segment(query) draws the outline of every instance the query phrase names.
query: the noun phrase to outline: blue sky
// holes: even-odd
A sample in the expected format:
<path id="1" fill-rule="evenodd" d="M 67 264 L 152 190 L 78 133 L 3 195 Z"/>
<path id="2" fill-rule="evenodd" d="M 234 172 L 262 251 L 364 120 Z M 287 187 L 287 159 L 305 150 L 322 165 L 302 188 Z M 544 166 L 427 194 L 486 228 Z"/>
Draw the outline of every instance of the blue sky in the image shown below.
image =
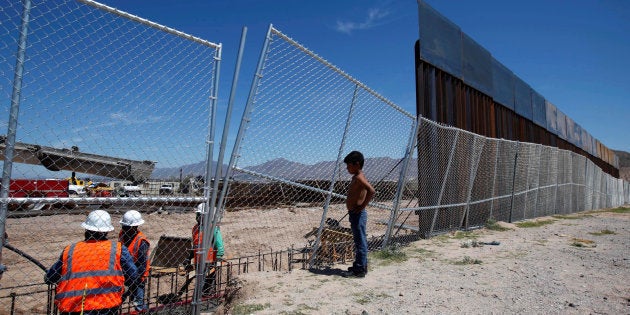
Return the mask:
<path id="1" fill-rule="evenodd" d="M 630 2 L 623 0 L 560 0 L 554 1 L 534 0 L 525 2 L 492 0 L 464 1 L 426 0 L 428 4 L 453 22 L 535 90 L 611 149 L 630 151 L 630 79 L 628 75 L 630 67 Z M 417 1 L 378 1 L 368 0 L 320 1 L 253 1 L 100 0 L 104 4 L 204 39 L 223 45 L 218 116 L 224 115 L 229 96 L 242 28 L 247 26 L 247 36 L 235 102 L 235 116 L 239 119 L 248 92 L 267 28 L 270 24 L 406 110 L 415 114 L 415 87 L 413 46 L 418 37 Z M 232 129 L 236 130 L 238 123 L 232 122 Z"/>

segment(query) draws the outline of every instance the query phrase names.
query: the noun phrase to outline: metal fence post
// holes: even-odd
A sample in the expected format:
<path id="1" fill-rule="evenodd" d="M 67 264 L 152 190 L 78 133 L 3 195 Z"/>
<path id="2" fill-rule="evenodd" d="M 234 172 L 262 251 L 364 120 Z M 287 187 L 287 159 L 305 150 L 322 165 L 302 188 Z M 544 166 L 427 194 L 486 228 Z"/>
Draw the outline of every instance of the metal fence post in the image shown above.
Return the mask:
<path id="1" fill-rule="evenodd" d="M 8 201 L 7 199 L 9 195 L 12 165 L 17 128 L 17 123 L 19 111 L 22 85 L 23 73 L 27 43 L 28 28 L 30 20 L 31 0 L 24 0 L 16 62 L 13 83 L 10 113 L 8 121 L 8 125 L 4 156 L 3 171 L 0 192 L 0 198 L 2 201 L 0 205 L 0 268 L 2 265 L 2 251 L 5 241 L 6 221 L 8 213 Z M 0 279 L 3 273 L 0 270 Z"/>
<path id="2" fill-rule="evenodd" d="M 494 167 L 493 176 L 492 191 L 490 197 L 491 197 L 490 206 L 489 218 L 493 218 L 494 202 L 496 186 L 497 170 L 499 151 L 499 147 L 496 143 L 496 141 L 492 140 L 486 139 L 486 141 L 494 141 L 495 143 L 495 156 Z"/>
<path id="3" fill-rule="evenodd" d="M 607 200 L 610 199 L 610 194 L 608 191 L 608 186 L 609 178 L 608 180 L 609 175 L 608 174 L 604 174 L 605 178 L 604 176 L 604 192 L 606 200 L 604 204 L 604 208 L 610 208 L 610 202 Z"/>
<path id="4" fill-rule="evenodd" d="M 388 226 L 386 232 L 384 236 L 384 241 L 381 248 L 386 248 L 389 242 L 396 219 L 398 215 L 398 211 L 400 207 L 400 200 L 402 197 L 405 185 L 405 177 L 411 158 L 413 154 L 413 150 L 416 146 L 418 133 L 421 125 L 421 117 L 417 117 L 413 126 L 411 130 L 410 137 L 401 169 L 396 191 L 395 196 L 393 202 L 393 208 L 388 221 Z"/>
<path id="5" fill-rule="evenodd" d="M 204 190 L 205 206 L 207 210 L 203 217 L 202 221 L 199 228 L 203 231 L 201 251 L 205 253 L 213 247 L 214 237 L 214 231 L 217 221 L 218 206 L 216 208 L 217 191 L 222 165 L 222 156 L 213 173 L 213 157 L 215 138 L 216 118 L 219 75 L 220 75 L 221 49 L 219 47 L 214 58 L 216 75 L 214 76 L 213 89 L 210 99 L 210 104 L 208 133 L 206 159 L 206 180 Z M 206 261 L 206 255 L 202 254 L 197 266 L 199 271 L 196 275 L 196 280 L 192 305 L 192 312 L 196 315 L 200 314 L 200 307 L 202 300 L 203 288 L 205 281 L 205 275 L 207 266 Z M 228 115 L 226 121 L 230 120 Z M 212 187 L 207 186 L 212 185 Z"/>
<path id="6" fill-rule="evenodd" d="M 538 159 L 537 168 L 536 186 L 537 185 L 535 192 L 535 201 L 533 217 L 537 217 L 539 208 L 538 203 L 540 192 L 540 166 L 542 149 L 542 145 L 538 144 L 536 146 L 536 158 Z"/>
<path id="7" fill-rule="evenodd" d="M 245 26 L 242 31 L 234 74 L 225 118 L 217 164 L 217 177 L 212 190 L 218 192 L 218 178 L 223 176 L 223 184 L 222 188 L 227 187 L 229 169 L 223 175 L 223 164 L 230 124 L 233 108 L 234 98 L 241 65 L 247 31 Z M 224 207 L 223 198 L 224 194 L 219 194 L 217 205 L 219 208 L 219 222 L 222 217 Z"/>
<path id="8" fill-rule="evenodd" d="M 527 153 L 527 159 L 526 168 L 527 172 L 526 179 L 526 183 L 524 200 L 523 211 L 523 219 L 526 219 L 526 217 L 528 206 L 528 202 L 530 183 L 530 168 L 532 167 L 531 160 L 531 144 L 527 144 L 526 148 L 527 148 L 528 152 Z"/>
<path id="9" fill-rule="evenodd" d="M 270 25 L 267 32 L 259 60 L 250 89 L 248 97 L 235 140 L 225 176 L 224 175 L 225 180 L 230 178 L 235 165 L 240 154 L 240 148 L 242 140 L 244 136 L 247 125 L 250 121 L 251 112 L 253 107 L 256 89 L 262 76 L 262 72 L 264 65 L 265 57 L 268 51 L 271 38 L 272 25 Z M 225 203 L 225 197 L 227 194 L 229 185 L 225 182 L 222 188 L 219 198 L 219 204 L 224 205 Z"/>
<path id="10" fill-rule="evenodd" d="M 554 202 L 554 214 L 559 212 L 558 211 L 558 185 L 559 179 L 561 175 L 561 171 L 558 166 L 560 164 L 559 161 L 559 156 L 560 152 L 558 148 L 554 148 L 551 150 L 556 151 L 556 157 L 557 155 L 555 168 L 557 171 L 555 178 L 555 187 L 553 196 Z"/>
<path id="11" fill-rule="evenodd" d="M 584 187 L 583 196 L 582 203 L 583 201 L 583 210 L 589 210 L 591 209 L 587 209 L 587 198 L 590 198 L 586 192 L 587 190 L 587 167 L 589 159 L 584 159 L 584 168 L 583 187 Z"/>
<path id="12" fill-rule="evenodd" d="M 518 153 L 519 143 L 521 142 L 516 142 L 516 150 L 514 158 L 512 182 L 512 194 L 511 192 L 510 206 L 509 221 L 511 224 L 512 220 L 512 216 L 514 203 L 515 185 L 516 170 L 517 166 L 518 157 Z"/>
<path id="13" fill-rule="evenodd" d="M 212 247 L 214 240 L 214 230 L 222 216 L 223 206 L 222 201 L 217 202 L 218 186 L 222 171 L 224 154 L 233 104 L 233 100 L 239 72 L 246 35 L 247 28 L 243 28 L 242 36 L 241 37 L 234 76 L 227 110 L 217 164 L 212 183 L 210 203 L 206 202 L 207 209 L 211 209 L 204 218 L 201 228 L 206 226 L 210 223 L 209 229 L 204 229 L 205 233 L 203 239 L 202 247 L 204 252 Z M 214 132 L 216 109 L 216 101 L 218 93 L 219 67 L 221 56 L 219 55 L 215 62 L 217 63 L 215 80 L 212 104 L 212 114 L 210 128 L 209 144 L 206 163 L 207 163 L 206 169 L 211 171 L 207 172 L 206 178 L 210 179 L 213 161 L 212 156 L 214 137 Z M 200 313 L 200 308 L 198 307 L 202 302 L 202 294 L 204 279 L 202 277 L 200 282 L 198 278 L 195 286 L 194 297 L 192 304 L 192 311 L 195 315 Z M 203 266 L 201 275 L 205 278 L 205 262 L 206 256 L 202 255 Z M 223 187 L 227 186 L 227 170 L 223 182 Z M 212 221 L 208 222 L 210 216 L 212 216 Z M 216 272 L 222 272 L 218 268 Z M 218 54 L 222 53 L 219 49 Z"/>
<path id="14" fill-rule="evenodd" d="M 455 136 L 453 142 L 447 165 L 439 194 L 437 206 L 441 205 L 443 196 L 450 170 L 451 165 L 458 139 L 460 130 L 456 130 Z M 436 207 L 434 211 L 434 215 L 432 221 L 428 234 L 429 237 L 433 232 L 435 225 L 440 208 Z"/>
<path id="15" fill-rule="evenodd" d="M 568 209 L 569 213 L 574 212 L 575 203 L 574 200 L 576 196 L 577 184 L 573 174 L 574 170 L 575 159 L 576 159 L 575 155 L 572 151 L 569 155 L 570 167 L 569 166 L 570 176 L 570 192 L 569 205 L 570 205 Z"/>
<path id="16" fill-rule="evenodd" d="M 328 210 L 336 182 L 336 179 L 339 172 L 339 168 L 342 158 L 343 151 L 345 147 L 345 142 L 355 107 L 359 86 L 355 85 L 351 102 L 347 117 L 346 118 L 346 122 L 337 157 L 328 192 L 326 198 L 322 215 L 317 233 L 317 237 L 311 250 L 311 257 L 309 260 L 309 268 L 313 268 L 321 240 L 321 236 L 325 222 Z"/>
<path id="17" fill-rule="evenodd" d="M 478 169 L 479 163 L 483 149 L 485 145 L 485 138 L 481 138 L 480 136 L 475 135 L 473 142 L 473 149 L 477 141 L 482 141 L 481 149 L 479 153 L 474 156 L 474 160 L 471 163 L 469 173 L 469 185 L 468 189 L 465 209 L 460 226 L 464 226 L 467 230 L 469 226 L 468 222 L 469 220 L 470 201 L 472 196 L 472 192 L 474 184 Z"/>

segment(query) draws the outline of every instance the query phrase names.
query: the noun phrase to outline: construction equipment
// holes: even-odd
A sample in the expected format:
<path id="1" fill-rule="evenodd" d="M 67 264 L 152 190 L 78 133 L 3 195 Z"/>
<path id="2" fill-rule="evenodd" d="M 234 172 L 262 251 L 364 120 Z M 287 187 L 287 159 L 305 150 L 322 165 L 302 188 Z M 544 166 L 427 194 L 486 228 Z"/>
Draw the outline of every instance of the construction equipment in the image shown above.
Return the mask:
<path id="1" fill-rule="evenodd" d="M 159 189 L 159 195 L 172 195 L 174 191 L 173 185 L 172 183 L 170 184 L 163 184 Z"/>
<path id="2" fill-rule="evenodd" d="M 119 197 L 139 197 L 142 193 L 141 188 L 136 184 L 131 182 L 125 181 L 111 181 L 110 185 L 114 191 L 115 195 Z"/>
<path id="3" fill-rule="evenodd" d="M 199 196 L 203 195 L 204 191 L 205 181 L 203 176 L 197 176 L 191 177 L 183 180 L 180 184 L 178 192 L 184 194 L 190 194 Z"/>
<path id="4" fill-rule="evenodd" d="M 68 197 L 68 182 L 64 180 L 54 179 L 43 179 L 39 180 L 35 179 L 14 179 L 10 181 L 9 190 L 9 196 L 17 198 L 39 197 L 41 198 L 64 197 Z"/>
<path id="5" fill-rule="evenodd" d="M 69 197 L 69 184 L 67 180 L 59 179 L 11 179 L 9 186 L 9 198 L 65 198 Z M 42 210 L 46 205 L 42 203 L 17 203 L 11 202 L 9 205 L 9 210 Z M 74 204 L 63 204 L 62 203 L 50 205 L 53 207 L 74 207 Z"/>
<path id="6" fill-rule="evenodd" d="M 100 182 L 98 183 L 89 185 L 87 188 L 87 192 L 90 197 L 112 197 L 113 195 L 113 188 L 111 187 L 105 183 Z"/>
<path id="7" fill-rule="evenodd" d="M 72 149 L 61 149 L 39 145 L 16 142 L 14 146 L 14 153 L 13 162 L 40 165 L 51 171 L 58 171 L 63 170 L 96 175 L 111 178 L 123 179 L 135 182 L 143 182 L 151 176 L 156 162 L 144 160 L 140 161 L 80 152 L 78 147 L 72 147 Z M 4 153 L 6 146 L 6 136 L 0 134 L 0 159 L 4 160 Z"/>
<path id="8" fill-rule="evenodd" d="M 86 188 L 92 183 L 89 179 L 83 180 L 76 178 L 76 174 L 73 170 L 71 177 L 67 178 L 69 184 L 68 189 L 68 191 L 69 195 L 82 197 L 82 196 L 86 196 L 87 192 Z"/>

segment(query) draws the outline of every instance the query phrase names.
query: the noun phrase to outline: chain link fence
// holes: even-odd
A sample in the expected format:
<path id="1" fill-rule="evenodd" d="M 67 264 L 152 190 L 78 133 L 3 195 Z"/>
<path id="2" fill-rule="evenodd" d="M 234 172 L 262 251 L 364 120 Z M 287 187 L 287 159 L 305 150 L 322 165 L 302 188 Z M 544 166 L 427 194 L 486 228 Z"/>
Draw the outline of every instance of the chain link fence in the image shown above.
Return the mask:
<path id="1" fill-rule="evenodd" d="M 377 192 L 371 208 L 368 226 L 371 247 L 375 248 L 381 246 L 396 193 L 402 161 L 414 130 L 415 118 L 369 88 L 271 26 L 259 64 L 230 163 L 232 171 L 229 192 L 225 198 L 225 210 L 221 225 L 227 230 L 231 224 L 246 225 L 249 233 L 255 234 L 257 239 L 243 238 L 243 243 L 231 244 L 240 256 L 287 249 L 306 251 L 319 246 L 328 261 L 352 258 L 352 238 L 348 228 L 340 224 L 346 220 L 345 194 L 351 178 L 342 162 L 345 153 L 354 150 L 362 151 L 366 156 L 383 158 L 366 160 L 365 170 Z M 303 261 L 316 257 L 306 255 L 294 258 Z"/>
<path id="2" fill-rule="evenodd" d="M 213 166 L 212 154 L 221 46 L 88 0 L 42 1 L 6 2 L 0 11 L 0 94 L 5 101 L 3 126 L 8 130 L 1 142 L 3 162 L 1 227 L 9 237 L 3 240 L 2 263 L 8 267 L 0 281 L 0 307 L 9 314 L 54 313 L 55 287 L 44 284 L 44 271 L 57 261 L 66 245 L 84 240 L 81 224 L 94 208 L 109 211 L 115 229 L 108 239 L 117 239 L 123 214 L 132 209 L 140 212 L 145 222 L 139 227 L 151 243 L 151 267 L 143 299 L 154 314 L 196 313 L 200 307 L 211 308 L 229 291 L 232 276 L 252 270 L 290 270 L 295 266 L 320 266 L 353 261 L 353 244 L 345 207 L 346 192 L 351 178 L 342 161 L 348 152 L 359 149 L 366 157 L 364 172 L 378 193 L 368 208 L 368 239 L 371 250 L 455 230 L 477 228 L 491 220 L 516 221 L 541 216 L 617 206 L 630 202 L 628 183 L 611 177 L 581 156 L 552 147 L 487 138 L 421 118 L 407 112 L 273 27 L 269 29 L 227 168 Z M 216 238 L 210 230 L 219 225 L 225 249 L 224 259 L 207 269 L 201 258 L 195 266 L 185 264 L 192 255 L 192 231 L 199 203 L 207 205 L 200 229 L 205 232 L 200 254 Z M 122 312 L 132 313 L 135 305 L 126 299 Z M 206 279 L 212 280 L 210 294 L 204 290 Z"/>
<path id="3" fill-rule="evenodd" d="M 242 237 L 244 244 L 232 244 L 245 256 L 286 249 L 288 253 L 288 264 L 307 261 L 312 265 L 332 264 L 353 259 L 352 237 L 346 216 L 345 201 L 350 175 L 344 171 L 343 157 L 352 150 L 362 151 L 367 158 L 363 169 L 378 193 L 368 209 L 368 232 L 371 250 L 449 231 L 482 227 L 490 220 L 512 222 L 542 216 L 617 206 L 624 204 L 622 182 L 610 177 L 581 155 L 541 145 L 488 138 L 420 118 L 404 111 L 322 58 L 271 26 L 268 33 L 229 165 L 230 181 L 223 203 L 225 207 L 222 226 L 243 225 L 258 237 L 254 241 Z"/>
<path id="4" fill-rule="evenodd" d="M 122 215 L 129 210 L 139 210 L 145 222 L 139 227 L 150 243 L 151 274 L 145 280 L 144 303 L 157 313 L 173 313 L 181 301 L 191 301 L 195 288 L 202 288 L 203 270 L 182 266 L 190 255 L 196 205 L 207 202 L 211 170 L 208 164 L 215 110 L 221 46 L 91 1 L 10 0 L 3 3 L 0 9 L 0 94 L 3 100 L 1 125 L 8 131 L 2 136 L 0 146 L 4 169 L 2 185 L 2 232 L 6 231 L 8 239 L 3 240 L 2 263 L 8 267 L 0 283 L 0 313 L 33 314 L 54 313 L 55 286 L 44 284 L 44 272 L 60 259 L 65 246 L 84 240 L 82 224 L 91 210 L 100 209 L 109 212 L 115 230 L 108 233 L 108 239 L 119 239 Z M 214 285 L 224 290 L 227 277 L 227 267 L 214 272 Z M 220 292 L 215 289 L 198 303 L 211 308 Z M 136 311 L 130 297 L 123 304 L 123 312 Z"/>

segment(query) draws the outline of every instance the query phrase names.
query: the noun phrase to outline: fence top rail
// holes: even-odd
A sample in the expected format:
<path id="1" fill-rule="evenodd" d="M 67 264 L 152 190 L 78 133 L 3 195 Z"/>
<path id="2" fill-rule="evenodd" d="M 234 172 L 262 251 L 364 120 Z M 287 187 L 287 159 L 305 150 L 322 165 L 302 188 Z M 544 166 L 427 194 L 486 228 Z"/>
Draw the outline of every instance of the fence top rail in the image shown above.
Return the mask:
<path id="1" fill-rule="evenodd" d="M 125 204 L 131 202 L 143 202 L 147 203 L 152 202 L 172 202 L 197 203 L 202 203 L 207 201 L 207 199 L 203 197 L 179 197 L 174 197 L 16 197 L 0 198 L 0 203 L 7 203 L 24 204 L 28 203 L 39 204 L 70 203 L 81 202 L 79 203 L 93 202 L 98 203 L 121 204 Z"/>
<path id="2" fill-rule="evenodd" d="M 303 189 L 323 194 L 324 195 L 329 195 L 333 196 L 337 198 L 347 199 L 347 196 L 318 188 L 298 183 L 293 181 L 282 179 L 277 177 L 271 176 L 250 170 L 238 167 L 234 167 L 234 169 L 244 173 L 250 174 L 259 177 L 278 182 L 297 187 L 303 188 Z M 373 207 L 382 209 L 391 210 L 392 207 L 380 204 L 373 201 L 368 204 Z"/>
<path id="3" fill-rule="evenodd" d="M 184 38 L 215 49 L 220 49 L 222 44 L 217 44 L 179 31 L 145 19 L 131 14 L 103 4 L 90 0 L 77 0 L 77 1 L 97 8 L 128 19 L 159 30 Z"/>
<path id="4" fill-rule="evenodd" d="M 327 67 L 341 75 L 353 83 L 362 88 L 375 97 L 379 99 L 398 111 L 412 119 L 415 119 L 415 115 L 412 114 L 406 111 L 391 101 L 370 88 L 364 84 L 340 69 L 323 58 L 311 51 L 277 29 L 270 25 L 271 32 L 275 34 L 304 52 L 305 53 L 317 60 Z"/>
<path id="5" fill-rule="evenodd" d="M 524 142 L 520 141 L 501 138 L 494 138 L 485 136 L 466 130 L 450 125 L 444 123 L 433 121 L 429 119 L 419 115 L 419 118 L 422 122 L 434 125 L 440 128 L 456 131 L 464 134 L 468 134 L 473 136 L 482 138 L 488 140 L 486 141 L 509 143 L 516 145 L 524 145 L 543 148 L 548 148 L 553 149 L 560 153 L 570 154 L 574 153 L 573 151 L 552 146 L 545 145 L 537 143 L 528 142 Z"/>

